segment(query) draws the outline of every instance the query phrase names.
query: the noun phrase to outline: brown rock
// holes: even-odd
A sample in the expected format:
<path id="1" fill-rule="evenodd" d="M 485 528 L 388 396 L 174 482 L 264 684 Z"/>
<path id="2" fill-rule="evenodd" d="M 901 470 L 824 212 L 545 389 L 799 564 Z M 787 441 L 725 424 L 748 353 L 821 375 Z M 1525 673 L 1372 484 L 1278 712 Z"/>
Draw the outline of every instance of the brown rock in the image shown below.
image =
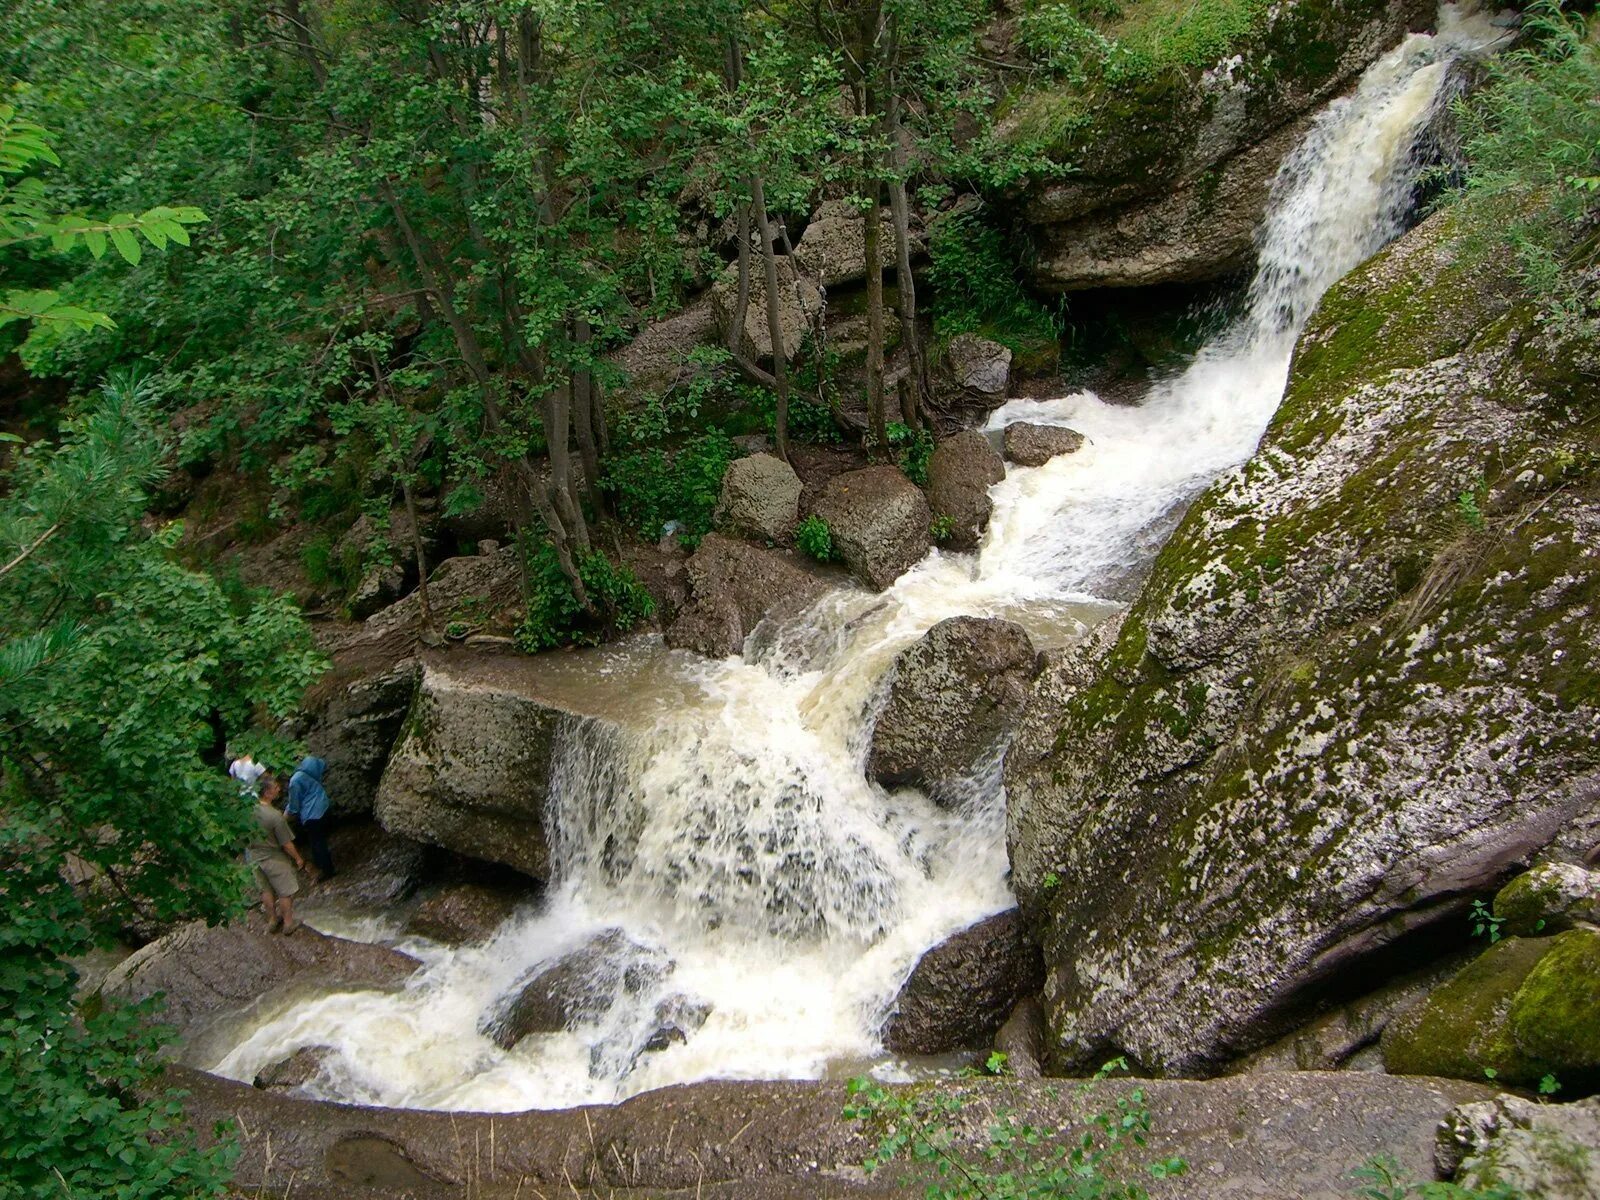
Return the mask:
<path id="1" fill-rule="evenodd" d="M 1015 908 L 979 922 L 930 949 L 921 957 L 898 995 L 885 1028 L 885 1045 L 895 1053 L 934 1054 L 967 1047 L 979 1047 L 989 1044 L 1022 997 L 1035 993 L 1043 986 L 1043 960 L 1038 946 L 1031 940 Z"/>
<path id="2" fill-rule="evenodd" d="M 506 1050 L 532 1034 L 558 1032 L 595 1019 L 608 1009 L 622 991 L 637 996 L 669 974 L 674 964 L 660 951 L 631 940 L 621 929 L 611 929 L 597 935 L 584 945 L 549 964 L 541 964 L 520 982 L 480 1021 L 480 1030 Z"/>
<path id="3" fill-rule="evenodd" d="M 923 493 L 894 466 L 873 466 L 835 476 L 824 485 L 812 510 L 828 524 L 835 552 L 860 580 L 878 590 L 884 589 L 927 554 L 930 547 L 931 512 Z"/>
<path id="4" fill-rule="evenodd" d="M 1000 457 L 983 433 L 968 429 L 942 441 L 935 447 L 929 461 L 928 499 L 935 523 L 948 518 L 951 527 L 943 542 L 954 549 L 975 550 L 988 525 L 993 506 L 987 489 L 1004 478 L 1006 470 Z"/>
<path id="5" fill-rule="evenodd" d="M 739 654 L 748 635 L 764 617 L 792 615 L 827 589 L 827 580 L 792 553 L 762 548 L 717 534 L 708 534 L 686 565 L 692 595 L 666 633 L 667 645 L 719 658 Z"/>
<path id="6" fill-rule="evenodd" d="M 1075 452 L 1083 446 L 1086 440 L 1081 433 L 1066 427 L 1043 425 L 1027 422 L 1015 422 L 1006 427 L 1004 433 L 1004 448 L 1006 458 L 1020 466 L 1037 467 L 1057 456 Z"/>
<path id="7" fill-rule="evenodd" d="M 498 929 L 519 906 L 535 894 L 531 887 L 498 886 L 475 883 L 461 883 L 448 886 L 423 899 L 407 921 L 404 932 L 452 945 L 459 945 L 484 941 Z"/>

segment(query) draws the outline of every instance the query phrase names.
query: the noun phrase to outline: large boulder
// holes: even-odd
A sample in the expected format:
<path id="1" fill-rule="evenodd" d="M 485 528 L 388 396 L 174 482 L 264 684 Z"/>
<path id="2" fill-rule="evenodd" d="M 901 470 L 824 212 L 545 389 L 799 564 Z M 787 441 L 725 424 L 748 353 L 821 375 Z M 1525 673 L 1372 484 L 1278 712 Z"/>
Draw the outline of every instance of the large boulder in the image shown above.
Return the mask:
<path id="1" fill-rule="evenodd" d="M 708 298 L 700 299 L 667 317 L 644 326 L 630 342 L 607 354 L 607 360 L 627 375 L 626 392 L 631 395 L 660 394 L 669 390 L 692 373 L 691 355 L 696 348 L 714 342 L 717 335 L 717 321 Z"/>
<path id="2" fill-rule="evenodd" d="M 1541 863 L 1514 879 L 1495 896 L 1492 915 L 1503 924 L 1504 932 L 1526 936 L 1559 931 L 1581 925 L 1592 927 L 1600 926 L 1600 872 L 1567 863 Z"/>
<path id="3" fill-rule="evenodd" d="M 714 516 L 717 526 L 734 534 L 777 542 L 787 539 L 797 522 L 802 483 L 792 467 L 777 456 L 762 453 L 739 459 L 729 465 L 723 479 L 721 492 Z"/>
<path id="4" fill-rule="evenodd" d="M 718 658 L 739 654 L 747 637 L 764 618 L 794 615 L 827 589 L 828 581 L 793 553 L 762 548 L 716 534 L 707 535 L 687 562 L 686 571 L 690 585 L 690 597 L 664 635 L 668 645 Z"/>
<path id="5" fill-rule="evenodd" d="M 1586 376 L 1558 370 L 1565 350 L 1539 341 L 1528 310 L 1510 311 L 1505 279 L 1469 266 L 1456 252 L 1446 215 L 1429 220 L 1331 290 L 1299 344 L 1285 400 L 1254 457 L 1199 497 L 1162 551 L 1111 647 L 1048 715 L 1048 749 L 1007 762 L 1008 838 L 1017 892 L 1045 942 L 1053 1067 L 1081 1070 L 1120 1050 L 1146 1070 L 1213 1071 L 1292 1026 L 1315 997 L 1364 975 L 1374 953 L 1408 932 L 1463 919 L 1464 896 L 1494 888 L 1534 855 L 1582 856 L 1600 829 L 1600 676 L 1600 508 L 1592 498 Z"/>
<path id="6" fill-rule="evenodd" d="M 588 735 L 594 722 L 491 672 L 480 672 L 439 659 L 428 660 L 412 707 L 383 776 L 375 806 L 375 816 L 388 832 L 478 859 L 503 864 L 541 881 L 547 878 L 551 866 L 544 814 L 559 746 Z"/>
<path id="7" fill-rule="evenodd" d="M 480 1030 L 506 1050 L 532 1034 L 561 1032 L 595 1020 L 614 1004 L 623 992 L 636 997 L 653 988 L 672 971 L 674 963 L 660 950 L 632 940 L 620 928 L 600 932 L 581 946 L 552 962 L 541 964 L 519 981 L 481 1018 Z"/>
<path id="8" fill-rule="evenodd" d="M 952 338 L 945 350 L 944 360 L 953 384 L 969 396 L 985 402 L 985 407 L 995 407 L 1005 398 L 1009 383 L 1012 350 L 998 343 L 967 332 Z"/>
<path id="9" fill-rule="evenodd" d="M 1248 266 L 1277 171 L 1325 102 L 1349 88 L 1362 71 L 1411 30 L 1426 29 L 1436 16 L 1432 0 L 1294 0 L 1267 8 L 1249 31 L 1234 35 L 1208 71 L 1163 71 L 1116 88 L 1115 103 L 1096 102 L 1057 82 L 1014 95 L 1001 130 L 1036 149 L 1042 139 L 1049 153 L 1075 168 L 1029 190 L 1023 213 L 1036 243 L 1030 266 L 1035 286 L 1053 291 L 1189 282 L 1226 276 Z M 1059 114 L 1093 103 L 1096 120 L 1061 122 Z"/>
<path id="10" fill-rule="evenodd" d="M 895 467 L 884 465 L 849 471 L 827 481 L 811 509 L 828 524 L 835 552 L 861 581 L 880 591 L 925 557 L 930 547 L 931 512 L 922 491 Z"/>
<path id="11" fill-rule="evenodd" d="M 795 356 L 823 307 L 822 296 L 815 284 L 798 274 L 786 255 L 777 259 L 780 337 L 783 357 L 788 360 Z M 773 349 L 766 307 L 765 272 L 759 256 L 753 254 L 750 266 L 748 305 L 738 343 L 741 353 L 754 360 L 771 358 Z M 734 320 L 738 291 L 738 264 L 730 264 L 711 289 L 711 307 L 720 336 L 725 340 Z"/>
<path id="12" fill-rule="evenodd" d="M 331 880 L 318 883 L 306 904 L 319 907 L 331 901 L 346 910 L 388 910 L 414 896 L 429 878 L 428 849 L 419 842 L 390 834 L 372 820 L 338 824 L 329 834 L 329 848 L 338 871 Z"/>
<path id="13" fill-rule="evenodd" d="M 1014 422 L 1005 427 L 1003 438 L 1005 457 L 1010 461 L 1024 467 L 1038 467 L 1056 456 L 1076 452 L 1085 444 L 1085 438 L 1081 433 L 1063 426 L 1044 425 L 1028 422 Z"/>
<path id="14" fill-rule="evenodd" d="M 944 440 L 935 447 L 929 459 L 927 496 L 935 523 L 944 521 L 949 525 L 942 541 L 953 549 L 975 550 L 988 524 L 994 507 L 987 490 L 1005 477 L 1005 467 L 1000 457 L 984 434 L 968 429 Z"/>
<path id="15" fill-rule="evenodd" d="M 1025 629 L 1006 620 L 961 616 L 937 623 L 923 638 L 898 654 L 890 673 L 887 700 L 874 725 L 867 765 L 868 776 L 886 786 L 912 785 L 923 789 L 936 801 L 950 806 L 962 800 L 966 785 L 991 767 L 1020 720 L 1033 676 L 1039 668 L 1039 657 Z"/>
<path id="16" fill-rule="evenodd" d="M 895 999 L 883 1032 L 886 1048 L 899 1054 L 932 1054 L 989 1044 L 1022 998 L 1037 992 L 1043 982 L 1043 966 L 1038 947 L 1030 938 L 1018 910 L 1012 909 L 981 921 L 943 941 L 923 954 Z"/>
<path id="17" fill-rule="evenodd" d="M 1600 1200 L 1600 1096 L 1573 1103 L 1554 1105 L 1503 1094 L 1495 1098 L 1459 1105 L 1447 1118 L 1440 1131 L 1437 1164 L 1442 1173 L 1473 1195 L 1500 1195 L 1541 1200 Z"/>
<path id="18" fill-rule="evenodd" d="M 133 1003 L 160 994 L 165 997 L 158 1019 L 176 1030 L 190 1055 L 203 1062 L 208 1032 L 225 1030 L 247 1009 L 255 1011 L 320 991 L 399 988 L 418 966 L 417 960 L 389 948 L 327 936 L 305 925 L 288 937 L 245 923 L 213 928 L 195 920 L 135 952 L 107 975 L 101 989 L 104 995 Z"/>
<path id="19" fill-rule="evenodd" d="M 1541 939 L 1511 937 L 1500 942 L 1389 1025 L 1383 1037 L 1384 1064 L 1390 1072 L 1477 1079 L 1490 1069 L 1504 1083 L 1531 1087 L 1551 1073 L 1570 1087 L 1587 1087 L 1600 1079 L 1600 932 L 1584 928 Z"/>
<path id="20" fill-rule="evenodd" d="M 325 776 L 336 816 L 342 819 L 352 815 L 370 813 L 387 760 L 411 704 L 422 672 L 419 662 L 409 658 L 372 674 L 356 673 L 347 682 L 318 685 L 327 697 L 314 713 L 305 740 L 308 753 L 323 758 L 327 765 Z"/>
<path id="21" fill-rule="evenodd" d="M 865 214 L 848 201 L 832 200 L 822 203 L 812 217 L 795 249 L 795 256 L 806 276 L 828 288 L 843 284 L 866 279 Z M 889 271 L 894 265 L 893 227 L 890 211 L 880 209 L 880 260 L 882 270 Z"/>

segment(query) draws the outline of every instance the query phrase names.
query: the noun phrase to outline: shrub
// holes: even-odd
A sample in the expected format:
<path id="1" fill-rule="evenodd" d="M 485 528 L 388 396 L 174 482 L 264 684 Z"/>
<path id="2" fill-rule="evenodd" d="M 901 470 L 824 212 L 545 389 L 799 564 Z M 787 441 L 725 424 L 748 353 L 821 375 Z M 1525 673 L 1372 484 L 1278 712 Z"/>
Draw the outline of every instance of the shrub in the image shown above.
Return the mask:
<path id="1" fill-rule="evenodd" d="M 934 447 L 933 435 L 925 429 L 913 430 L 903 422 L 891 422 L 886 429 L 891 447 L 895 449 L 896 461 L 901 470 L 909 479 L 920 487 L 926 486 L 928 481 L 928 466 Z"/>
<path id="2" fill-rule="evenodd" d="M 930 537 L 933 542 L 941 544 L 949 540 L 955 530 L 955 519 L 947 514 L 942 514 L 933 518 L 930 524 Z"/>
<path id="3" fill-rule="evenodd" d="M 695 539 L 708 532 L 726 470 L 738 453 L 728 435 L 715 430 L 691 440 L 670 453 L 659 447 L 645 447 L 615 458 L 608 469 L 607 482 L 615 495 L 620 518 L 646 538 L 655 539 L 669 521 L 677 520 L 687 535 Z"/>
<path id="4" fill-rule="evenodd" d="M 654 602 L 646 589 L 626 567 L 613 564 L 596 550 L 580 558 L 577 570 L 596 612 L 587 614 L 577 600 L 559 562 L 554 546 L 543 540 L 530 552 L 526 551 L 527 615 L 514 634 L 519 647 L 531 653 L 567 644 L 596 645 L 610 636 L 627 632 L 654 613 Z"/>
<path id="5" fill-rule="evenodd" d="M 798 525 L 795 535 L 796 545 L 801 551 L 817 561 L 825 563 L 834 557 L 831 531 L 825 520 L 813 513 Z"/>
<path id="6" fill-rule="evenodd" d="M 1031 359 L 1052 355 L 1062 328 L 1058 317 L 1027 294 L 1022 284 L 1017 262 L 1008 250 L 1002 234 L 986 220 L 983 206 L 957 208 L 937 218 L 930 231 L 928 280 L 935 333 L 944 340 L 963 333 L 977 333 L 1009 347 L 1018 356 Z"/>

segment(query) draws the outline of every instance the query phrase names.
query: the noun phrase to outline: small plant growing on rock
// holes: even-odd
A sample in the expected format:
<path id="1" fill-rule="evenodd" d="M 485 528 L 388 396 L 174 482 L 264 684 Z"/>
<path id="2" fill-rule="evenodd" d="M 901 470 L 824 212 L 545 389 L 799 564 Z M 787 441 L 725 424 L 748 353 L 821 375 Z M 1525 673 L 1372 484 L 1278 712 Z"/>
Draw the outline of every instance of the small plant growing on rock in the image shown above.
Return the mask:
<path id="1" fill-rule="evenodd" d="M 930 524 L 930 538 L 934 543 L 942 544 L 948 541 L 954 532 L 955 528 L 955 518 L 947 514 L 943 514 L 934 518 Z"/>
<path id="2" fill-rule="evenodd" d="M 804 553 L 819 562 L 829 562 L 834 556 L 831 531 L 825 520 L 813 513 L 798 525 L 795 535 L 796 545 Z"/>
<path id="3" fill-rule="evenodd" d="M 1502 938 L 1501 929 L 1504 920 L 1496 916 L 1482 900 L 1473 900 L 1471 915 L 1473 924 L 1472 935 L 1476 937 L 1487 936 L 1491 945 L 1496 943 Z"/>
<path id="4" fill-rule="evenodd" d="M 919 487 L 927 487 L 929 461 L 934 448 L 932 433 L 922 429 L 913 430 L 903 422 L 893 422 L 888 424 L 886 431 L 890 445 L 894 450 L 896 462 L 904 475 Z"/>
<path id="5" fill-rule="evenodd" d="M 957 1092 L 909 1094 L 892 1091 L 864 1076 L 849 1083 L 851 1102 L 843 1109 L 846 1117 L 869 1122 L 883 1131 L 876 1151 L 862 1163 L 869 1175 L 899 1158 L 930 1168 L 935 1178 L 924 1187 L 925 1200 L 1031 1200 L 1036 1197 L 1055 1197 L 1061 1200 L 1146 1200 L 1148 1192 L 1141 1182 L 1124 1179 L 1121 1169 L 1131 1148 L 1143 1148 L 1151 1124 L 1143 1090 L 1135 1088 L 1089 1119 L 1086 1129 L 1070 1144 L 1051 1144 L 1059 1131 L 1018 1121 L 1013 1114 L 1002 1111 L 987 1129 L 987 1143 L 970 1150 L 959 1144 L 958 1128 L 967 1099 Z M 1144 1165 L 1143 1172 L 1155 1180 L 1185 1173 L 1185 1161 L 1173 1158 Z M 1116 1059 L 1079 1087 L 1079 1095 L 1086 1096 L 1112 1072 L 1127 1069 L 1125 1060 Z"/>
<path id="6" fill-rule="evenodd" d="M 1487 1189 L 1471 1188 L 1448 1182 L 1414 1182 L 1398 1165 L 1391 1156 L 1373 1157 L 1352 1173 L 1359 1187 L 1354 1194 L 1364 1200 L 1518 1200 L 1517 1194 L 1502 1185 Z"/>

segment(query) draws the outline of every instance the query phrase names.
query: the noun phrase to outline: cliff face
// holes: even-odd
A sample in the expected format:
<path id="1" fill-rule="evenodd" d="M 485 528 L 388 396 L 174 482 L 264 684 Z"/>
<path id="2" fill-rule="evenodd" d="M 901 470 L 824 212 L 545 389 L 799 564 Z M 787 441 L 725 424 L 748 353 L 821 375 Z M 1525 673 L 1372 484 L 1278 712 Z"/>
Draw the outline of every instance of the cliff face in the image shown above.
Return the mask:
<path id="1" fill-rule="evenodd" d="M 1036 87 L 1013 98 L 1002 126 L 1014 141 L 1041 144 L 1072 171 L 1063 179 L 1034 187 L 1026 196 L 1021 216 L 1036 238 L 1033 283 L 1048 292 L 1200 281 L 1248 267 L 1275 173 L 1284 156 L 1300 140 L 1318 108 L 1352 84 L 1368 66 L 1409 32 L 1428 28 L 1437 13 L 1432 0 L 1291 0 L 1262 10 L 1207 68 L 1170 66 L 1123 81 Z M 1154 6 L 1129 6 L 1137 14 Z M 1169 19 L 1153 12 L 1148 22 Z"/>
<path id="2" fill-rule="evenodd" d="M 1596 365 L 1528 310 L 1511 305 L 1508 286 L 1458 262 L 1444 218 L 1431 219 L 1331 291 L 1299 345 L 1287 396 L 1256 455 L 1193 504 L 1115 637 L 1046 673 L 1008 769 L 1011 850 L 1019 896 L 1043 933 L 1049 974 L 1045 995 L 1056 1068 L 1081 1069 L 1121 1050 L 1150 1070 L 1211 1071 L 1278 1030 L 1308 993 L 1410 932 L 1460 916 L 1468 894 L 1492 887 L 1538 851 L 1579 856 L 1600 836 L 1600 615 L 1600 482 L 1594 477 Z"/>

